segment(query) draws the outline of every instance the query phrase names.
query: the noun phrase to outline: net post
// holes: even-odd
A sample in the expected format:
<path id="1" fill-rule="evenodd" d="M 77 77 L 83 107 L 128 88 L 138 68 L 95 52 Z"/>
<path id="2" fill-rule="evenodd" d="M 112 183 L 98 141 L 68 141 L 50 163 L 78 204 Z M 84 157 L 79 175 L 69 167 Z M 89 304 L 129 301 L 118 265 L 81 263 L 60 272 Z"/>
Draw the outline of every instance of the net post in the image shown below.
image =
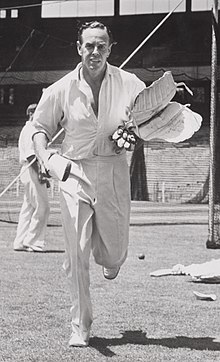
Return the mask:
<path id="1" fill-rule="evenodd" d="M 218 0 L 213 0 L 212 13 L 212 38 L 211 61 L 211 89 L 210 112 L 210 161 L 209 166 L 210 170 L 209 185 L 209 203 L 208 226 L 208 239 L 206 243 L 206 247 L 214 249 L 220 248 L 220 243 L 218 235 L 215 231 L 216 217 L 216 187 L 216 139 L 217 121 L 216 114 L 217 92 L 217 43 L 218 21 Z"/>

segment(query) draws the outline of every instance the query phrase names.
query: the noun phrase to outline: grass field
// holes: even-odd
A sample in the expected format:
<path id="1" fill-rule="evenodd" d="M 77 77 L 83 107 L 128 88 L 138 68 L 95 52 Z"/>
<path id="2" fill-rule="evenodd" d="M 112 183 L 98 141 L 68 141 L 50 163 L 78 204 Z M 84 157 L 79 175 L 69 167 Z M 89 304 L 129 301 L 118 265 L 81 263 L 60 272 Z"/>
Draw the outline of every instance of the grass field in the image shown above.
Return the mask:
<path id="1" fill-rule="evenodd" d="M 15 252 L 11 249 L 16 229 L 16 224 L 0 223 L 0 248 L 1 262 L 0 309 L 1 315 L 0 342 L 0 361 L 27 362 L 66 362 L 73 361 L 86 362 L 109 361 L 116 362 L 139 361 L 148 362 L 171 361 L 175 362 L 220 361 L 220 284 L 196 284 L 187 276 L 170 276 L 154 278 L 149 275 L 152 271 L 162 268 L 171 267 L 179 263 L 186 265 L 205 262 L 215 258 L 220 258 L 220 250 L 208 250 L 205 245 L 208 232 L 207 224 L 147 225 L 131 226 L 129 254 L 126 262 L 123 266 L 117 279 L 113 281 L 104 280 L 100 266 L 97 266 L 91 257 L 91 292 L 93 303 L 94 322 L 92 328 L 89 348 L 68 348 L 68 341 L 70 334 L 70 301 L 66 278 L 62 268 L 63 257 L 64 259 L 62 227 L 47 227 L 48 252 L 43 254 Z M 196 300 L 193 290 L 216 294 L 217 300 L 213 302 Z M 145 253 L 145 260 L 138 260 L 138 253 Z"/>

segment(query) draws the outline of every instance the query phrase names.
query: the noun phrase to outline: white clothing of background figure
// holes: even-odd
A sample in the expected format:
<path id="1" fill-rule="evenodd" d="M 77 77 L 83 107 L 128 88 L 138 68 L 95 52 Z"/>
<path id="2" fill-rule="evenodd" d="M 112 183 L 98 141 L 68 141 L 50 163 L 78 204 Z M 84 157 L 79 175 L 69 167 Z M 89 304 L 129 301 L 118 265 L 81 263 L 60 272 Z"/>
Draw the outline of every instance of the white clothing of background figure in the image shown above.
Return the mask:
<path id="1" fill-rule="evenodd" d="M 49 152 L 46 148 L 48 142 L 56 131 L 59 123 L 65 129 L 65 135 L 61 150 L 63 155 L 73 161 L 72 165 L 77 164 L 82 172 L 82 178 L 76 178 L 72 172 L 66 182 L 60 182 L 61 198 L 61 209 L 65 240 L 66 254 L 64 266 L 70 286 L 72 301 L 71 313 L 72 319 L 72 334 L 69 342 L 69 346 L 87 346 L 89 342 L 90 329 L 93 320 L 90 293 L 89 259 L 91 250 L 97 264 L 102 265 L 104 277 L 108 279 L 114 279 L 117 275 L 126 258 L 129 238 L 130 194 L 130 183 L 129 172 L 125 149 L 118 155 L 109 137 L 127 119 L 126 112 L 127 107 L 132 108 L 136 97 L 146 85 L 133 74 L 124 71 L 106 62 L 111 50 L 112 42 L 109 31 L 102 23 L 92 22 L 81 28 L 78 39 L 78 51 L 82 61 L 74 70 L 45 90 L 37 107 L 33 121 L 36 132 L 33 138 L 35 144 L 37 156 L 43 161 Z M 84 182 L 86 177 L 88 182 Z"/>
<path id="2" fill-rule="evenodd" d="M 49 203 L 47 189 L 48 181 L 44 180 L 44 183 L 40 183 L 37 160 L 32 165 L 27 168 L 25 172 L 21 175 L 20 179 L 24 187 L 24 197 L 22 206 L 20 212 L 16 235 L 13 246 L 15 251 L 43 251 L 45 244 L 45 236 L 49 213 Z M 22 166 L 21 173 L 33 159 L 35 156 L 32 138 L 33 132 L 32 122 L 33 114 L 36 108 L 36 104 L 32 104 L 27 109 L 27 114 L 29 115 L 29 119 L 21 131 L 18 144 L 19 152 L 19 160 Z"/>

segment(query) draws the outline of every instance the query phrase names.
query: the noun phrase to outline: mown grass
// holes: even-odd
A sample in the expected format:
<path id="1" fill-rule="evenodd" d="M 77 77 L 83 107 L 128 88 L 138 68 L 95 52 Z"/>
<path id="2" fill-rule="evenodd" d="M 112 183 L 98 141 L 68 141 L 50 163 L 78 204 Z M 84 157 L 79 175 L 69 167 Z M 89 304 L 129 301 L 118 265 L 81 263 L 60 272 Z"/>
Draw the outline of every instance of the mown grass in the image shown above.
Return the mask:
<path id="1" fill-rule="evenodd" d="M 112 281 L 104 280 L 100 266 L 97 266 L 91 257 L 91 292 L 93 303 L 94 321 L 91 333 L 90 346 L 84 349 L 67 347 L 70 333 L 70 299 L 66 278 L 62 269 L 63 255 L 63 239 L 61 227 L 47 227 L 48 252 L 43 254 L 15 252 L 11 249 L 17 225 L 0 223 L 1 282 L 0 289 L 0 307 L 1 327 L 0 360 L 16 362 L 65 362 L 74 361 L 91 362 L 104 361 L 121 362 L 132 361 L 157 362 L 171 361 L 175 362 L 220 361 L 220 325 L 219 321 L 220 303 L 220 284 L 194 284 L 188 276 L 170 276 L 158 278 L 149 277 L 150 272 L 162 268 L 171 267 L 178 263 L 186 265 L 208 261 L 214 258 L 220 258 L 220 250 L 208 250 L 205 245 L 207 237 L 207 225 L 190 225 L 132 226 L 130 230 L 130 240 L 129 255 L 116 280 Z M 192 290 L 208 293 L 215 293 L 218 298 L 215 302 L 198 301 L 195 297 Z M 144 252 L 145 260 L 138 260 L 138 254 Z"/>

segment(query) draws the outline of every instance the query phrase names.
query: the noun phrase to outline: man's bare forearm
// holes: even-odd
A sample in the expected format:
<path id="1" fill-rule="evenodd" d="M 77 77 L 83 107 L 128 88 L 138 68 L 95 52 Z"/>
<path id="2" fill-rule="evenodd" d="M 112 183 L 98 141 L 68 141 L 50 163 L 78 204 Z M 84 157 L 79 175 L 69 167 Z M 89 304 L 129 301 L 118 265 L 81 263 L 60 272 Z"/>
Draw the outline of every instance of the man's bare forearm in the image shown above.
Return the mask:
<path id="1" fill-rule="evenodd" d="M 45 133 L 41 132 L 37 133 L 33 136 L 33 141 L 34 145 L 35 153 L 38 159 L 42 160 L 42 162 L 45 158 L 48 152 L 47 150 L 48 140 L 48 139 Z"/>

